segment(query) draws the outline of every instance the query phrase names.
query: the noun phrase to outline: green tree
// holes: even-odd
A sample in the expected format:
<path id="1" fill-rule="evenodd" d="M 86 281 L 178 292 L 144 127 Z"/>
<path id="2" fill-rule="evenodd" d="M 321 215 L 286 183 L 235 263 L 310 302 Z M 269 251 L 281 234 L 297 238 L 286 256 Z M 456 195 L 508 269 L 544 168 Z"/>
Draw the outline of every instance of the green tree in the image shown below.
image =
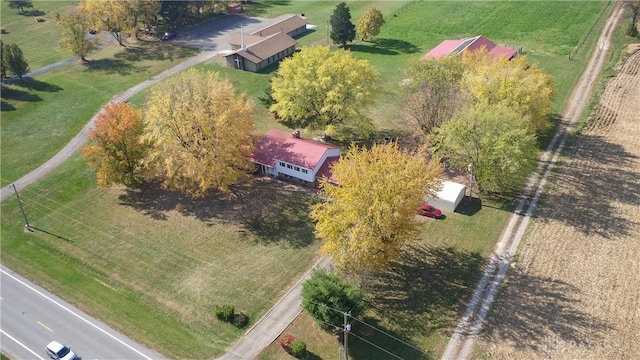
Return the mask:
<path id="1" fill-rule="evenodd" d="M 4 49 L 2 55 L 8 71 L 14 76 L 18 76 L 22 81 L 22 77 L 29 72 L 29 66 L 26 60 L 20 47 L 16 44 L 8 44 Z"/>
<path id="2" fill-rule="evenodd" d="M 456 117 L 440 126 L 432 136 L 435 152 L 447 160 L 451 167 L 465 172 L 469 164 L 473 164 L 474 173 L 477 185 L 482 191 L 502 191 L 521 186 L 523 179 L 528 175 L 529 165 L 535 163 L 537 151 L 536 137 L 528 126 L 529 120 L 504 104 L 490 105 L 486 103 L 479 103 L 466 108 Z"/>
<path id="3" fill-rule="evenodd" d="M 252 172 L 256 169 L 249 159 L 253 146 L 250 134 L 253 128 L 252 113 L 252 103 L 244 99 L 244 95 L 237 95 L 230 81 L 220 77 L 219 73 L 200 71 L 191 69 L 174 76 L 154 87 L 147 99 L 147 110 L 144 117 L 145 125 L 145 134 L 142 139 L 152 146 L 146 162 L 150 171 L 157 176 L 163 179 L 166 187 L 179 190 L 193 197 L 204 196 L 209 189 L 217 188 L 227 192 L 230 185 L 248 177 L 248 172 Z"/>
<path id="4" fill-rule="evenodd" d="M 457 111 L 468 101 L 466 93 L 461 87 L 461 81 L 465 68 L 461 58 L 457 56 L 449 56 L 436 59 L 422 60 L 418 59 L 409 63 L 406 69 L 406 79 L 403 83 L 402 92 L 406 99 L 403 109 L 405 118 L 410 125 L 419 129 L 423 134 L 427 135 L 444 122 L 452 118 Z"/>
<path id="5" fill-rule="evenodd" d="M 544 72 L 535 64 L 529 64 L 526 57 L 522 56 L 509 60 L 503 57 L 494 60 L 486 51 L 477 51 L 475 52 L 467 52 L 463 57 L 467 69 L 462 80 L 462 87 L 468 90 L 475 102 L 479 103 L 483 102 L 490 105 L 503 104 L 512 109 L 522 116 L 529 119 L 528 127 L 536 133 L 551 126 L 550 117 L 553 111 L 553 103 L 555 96 L 555 84 L 552 77 Z"/>
<path id="6" fill-rule="evenodd" d="M 633 37 L 638 37 L 638 31 L 637 26 L 638 16 L 640 13 L 640 1 L 636 0 L 624 0 L 624 6 L 631 10 L 631 17 L 629 26 L 627 31 L 627 35 Z"/>
<path id="7" fill-rule="evenodd" d="M 63 14 L 57 14 L 56 19 L 61 28 L 61 39 L 59 43 L 59 47 L 69 50 L 75 56 L 80 57 L 82 61 L 86 61 L 86 57 L 88 53 L 99 48 L 99 41 L 100 37 L 88 37 L 87 34 L 91 28 L 90 19 L 87 18 L 86 13 L 79 10 L 75 6 Z"/>
<path id="8" fill-rule="evenodd" d="M 330 18 L 331 29 L 330 36 L 334 44 L 339 44 L 344 47 L 349 42 L 353 41 L 356 35 L 355 26 L 351 21 L 351 17 L 350 10 L 345 2 L 340 2 L 336 7 Z"/>
<path id="9" fill-rule="evenodd" d="M 368 135 L 374 128 L 373 122 L 362 111 L 371 103 L 380 90 L 378 86 L 378 72 L 365 60 L 356 60 L 349 51 L 333 51 L 328 47 L 304 48 L 293 56 L 281 62 L 278 71 L 271 80 L 272 96 L 275 102 L 269 109 L 278 116 L 280 122 L 292 128 L 307 128 L 311 130 L 324 130 L 326 135 L 332 136 L 349 134 Z"/>
<path id="10" fill-rule="evenodd" d="M 25 13 L 24 8 L 32 8 L 34 7 L 31 0 L 10 0 L 9 3 L 9 8 L 16 9 L 20 9 L 20 10 L 23 14 Z"/>
<path id="11" fill-rule="evenodd" d="M 382 145 L 375 145 L 370 149 L 351 146 L 346 155 L 333 165 L 332 173 L 339 186 L 334 185 L 325 180 L 321 181 L 320 187 L 324 201 L 313 208 L 311 215 L 316 222 L 315 233 L 323 242 L 320 252 L 331 257 L 339 269 L 357 275 L 362 275 L 370 271 L 377 271 L 385 268 L 392 260 L 396 259 L 404 244 L 416 239 L 419 224 L 415 218 L 416 210 L 422 202 L 423 195 L 433 195 L 440 185 L 439 177 L 441 170 L 438 159 L 428 160 L 425 149 L 415 152 L 400 150 L 395 142 Z"/>
<path id="12" fill-rule="evenodd" d="M 338 327 L 342 327 L 345 312 L 359 313 L 364 307 L 364 291 L 356 284 L 343 281 L 336 275 L 324 269 L 314 269 L 309 279 L 303 283 L 301 294 L 302 299 L 301 306 L 315 321 L 318 326 L 325 330 L 332 330 Z"/>
<path id="13" fill-rule="evenodd" d="M 363 16 L 359 18 L 357 26 L 357 33 L 359 37 L 362 41 L 370 40 L 377 36 L 380 32 L 381 27 L 384 25 L 385 21 L 382 12 L 378 9 L 374 7 L 370 7 L 367 11 Z"/>
<path id="14" fill-rule="evenodd" d="M 99 186 L 106 186 L 113 183 L 122 184 L 129 186 L 136 185 L 142 180 L 142 170 L 141 161 L 145 155 L 147 146 L 140 141 L 143 131 L 143 125 L 142 114 L 125 103 L 119 102 L 106 105 L 97 117 L 93 127 L 89 133 L 89 139 L 95 143 L 82 147 L 82 153 L 90 168 L 96 169 Z"/>

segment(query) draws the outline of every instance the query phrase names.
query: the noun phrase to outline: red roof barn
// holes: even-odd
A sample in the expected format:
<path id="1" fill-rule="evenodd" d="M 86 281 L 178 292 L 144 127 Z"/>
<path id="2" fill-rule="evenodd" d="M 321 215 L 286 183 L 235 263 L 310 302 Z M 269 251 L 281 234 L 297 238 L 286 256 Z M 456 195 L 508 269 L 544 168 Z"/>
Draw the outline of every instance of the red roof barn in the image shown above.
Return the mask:
<path id="1" fill-rule="evenodd" d="M 426 60 L 430 58 L 438 58 L 452 54 L 459 54 L 465 51 L 475 51 L 484 47 L 494 59 L 498 57 L 505 57 L 509 60 L 515 56 L 517 52 L 516 50 L 497 45 L 485 37 L 481 35 L 472 38 L 457 40 L 445 40 L 437 46 L 424 55 L 421 59 Z"/>

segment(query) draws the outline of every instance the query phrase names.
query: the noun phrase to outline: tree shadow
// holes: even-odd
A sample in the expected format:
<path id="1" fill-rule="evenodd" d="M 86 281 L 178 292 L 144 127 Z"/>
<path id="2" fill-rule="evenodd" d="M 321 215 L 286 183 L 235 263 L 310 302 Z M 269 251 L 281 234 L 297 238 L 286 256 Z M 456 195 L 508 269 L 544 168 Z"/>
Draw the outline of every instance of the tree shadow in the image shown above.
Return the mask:
<path id="1" fill-rule="evenodd" d="M 148 183 L 138 189 L 128 188 L 119 196 L 120 204 L 131 207 L 146 215 L 158 220 L 168 220 L 167 212 L 178 211 L 183 215 L 195 217 L 209 226 L 219 223 L 235 225 L 251 238 L 258 242 L 269 243 L 280 243 L 295 247 L 304 247 L 310 245 L 315 239 L 313 232 L 314 226 L 309 216 L 309 207 L 318 200 L 298 188 L 267 178 L 253 178 L 249 182 L 233 186 L 229 194 L 211 190 L 203 199 L 193 199 L 179 192 L 165 189 L 158 183 Z"/>
<path id="2" fill-rule="evenodd" d="M 640 173 L 633 170 L 633 163 L 638 162 L 638 157 L 626 151 L 622 146 L 610 142 L 603 137 L 583 134 L 575 147 L 571 151 L 570 157 L 554 175 L 554 191 L 543 198 L 544 205 L 533 215 L 540 221 L 556 220 L 574 228 L 586 235 L 594 234 L 610 239 L 630 235 L 633 228 L 637 227 L 639 219 L 631 219 L 624 215 L 618 213 L 615 203 L 634 205 L 640 204 Z"/>
<path id="3" fill-rule="evenodd" d="M 38 95 L 31 92 L 20 89 L 14 86 L 2 86 L 1 96 L 4 104 L 5 103 L 13 108 L 14 107 L 5 101 L 9 100 L 25 102 L 33 102 L 42 101 L 42 98 Z M 5 110 L 3 105 L 3 112 Z"/>
<path id="4" fill-rule="evenodd" d="M 44 82 L 35 79 L 30 77 L 25 77 L 24 81 L 14 84 L 17 86 L 27 88 L 34 91 L 47 92 L 56 92 L 61 91 L 64 89 L 57 85 Z"/>
<path id="5" fill-rule="evenodd" d="M 135 72 L 143 71 L 129 62 L 121 59 L 111 58 L 107 58 L 105 59 L 92 60 L 82 63 L 88 71 L 103 72 L 108 75 L 129 75 Z"/>
<path id="6" fill-rule="evenodd" d="M 43 16 L 46 14 L 45 12 L 40 10 L 35 9 L 33 10 L 25 10 L 24 13 L 21 13 L 25 16 L 35 17 L 38 16 Z"/>
<path id="7" fill-rule="evenodd" d="M 386 328 L 385 324 L 374 318 L 366 317 L 357 321 L 353 321 L 348 343 L 349 357 L 358 360 L 393 360 L 398 359 L 427 360 L 435 359 L 434 355 L 430 352 L 417 350 L 419 347 L 406 340 L 402 334 Z M 340 343 L 344 344 L 343 335 L 340 333 Z M 371 344 L 375 344 L 384 350 L 379 349 Z M 390 355 L 389 353 L 396 355 L 394 356 Z"/>
<path id="8" fill-rule="evenodd" d="M 7 102 L 3 100 L 0 101 L 0 112 L 11 111 L 15 111 L 16 109 L 13 105 Z"/>
<path id="9" fill-rule="evenodd" d="M 377 38 L 368 44 L 357 44 L 349 45 L 348 48 L 353 51 L 363 52 L 375 54 L 389 55 L 408 54 L 419 52 L 420 48 L 413 44 L 404 40 L 384 38 Z"/>
<path id="10" fill-rule="evenodd" d="M 174 60 L 178 58 L 185 58 L 194 55 L 197 51 L 196 49 L 188 48 L 187 47 L 173 46 L 163 43 L 159 44 L 155 43 L 149 43 L 144 46 L 128 46 L 124 51 L 116 53 L 113 57 L 116 59 L 129 62 L 152 61 L 157 61 Z"/>
<path id="11" fill-rule="evenodd" d="M 508 278 L 496 299 L 483 332 L 496 339 L 507 340 L 517 348 L 523 350 L 546 351 L 548 346 L 554 346 L 549 341 L 550 337 L 556 337 L 565 342 L 571 342 L 576 344 L 595 343 L 603 341 L 600 335 L 611 329 L 611 325 L 597 318 L 591 316 L 581 310 L 582 305 L 578 299 L 580 290 L 576 287 L 566 282 L 545 277 L 532 276 L 516 269 Z M 585 334 L 589 334 L 589 339 L 584 338 Z M 499 295 L 506 292 L 505 296 Z"/>
<path id="12" fill-rule="evenodd" d="M 264 16 L 269 15 L 271 6 L 279 6 L 277 7 L 287 6 L 291 4 L 291 0 L 269 0 L 267 1 L 248 1 L 248 6 L 245 6 L 246 2 L 243 2 L 244 9 L 243 13 L 248 16 Z"/>
<path id="13" fill-rule="evenodd" d="M 388 270 L 379 274 L 368 283 L 368 289 L 370 309 L 380 318 L 389 319 L 391 328 L 401 329 L 403 337 L 407 338 L 414 335 L 425 336 L 447 329 L 456 321 L 459 311 L 463 309 L 482 271 L 485 261 L 479 253 L 461 251 L 451 247 L 434 247 L 422 244 L 410 244 L 398 260 L 392 263 Z"/>

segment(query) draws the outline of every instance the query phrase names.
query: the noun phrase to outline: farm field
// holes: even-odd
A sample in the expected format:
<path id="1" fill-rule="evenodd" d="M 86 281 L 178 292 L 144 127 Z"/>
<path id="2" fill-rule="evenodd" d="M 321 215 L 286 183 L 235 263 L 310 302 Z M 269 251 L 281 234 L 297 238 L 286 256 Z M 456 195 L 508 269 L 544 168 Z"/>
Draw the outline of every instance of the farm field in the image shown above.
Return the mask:
<path id="1" fill-rule="evenodd" d="M 51 289 L 67 289 L 78 294 L 77 302 L 90 312 L 104 314 L 104 320 L 168 356 L 207 358 L 218 355 L 244 331 L 212 319 L 212 307 L 228 301 L 255 320 L 316 260 L 318 247 L 307 212 L 314 198 L 257 181 L 237 190 L 236 198 L 227 199 L 217 193 L 197 203 L 151 186 L 139 192 L 119 188 L 97 189 L 94 176 L 77 156 L 48 179 L 23 191 L 31 222 L 46 232 L 29 235 L 22 233 L 22 220 L 15 198 L 2 204 L 2 260 L 19 272 L 30 274 Z M 550 71 L 559 83 L 558 109 L 579 75 L 596 37 L 590 30 L 607 10 L 604 2 L 570 2 L 520 3 L 532 7 L 527 12 L 507 2 L 470 2 L 463 6 L 455 2 L 407 2 L 349 2 L 354 20 L 370 5 L 379 4 L 389 11 L 388 23 L 376 44 L 357 43 L 350 47 L 355 56 L 369 59 L 380 70 L 385 93 L 371 113 L 380 127 L 396 128 L 401 102 L 397 95 L 403 65 L 446 38 L 470 36 L 482 33 L 501 43 L 524 43 L 526 54 Z M 377 283 L 372 285 L 367 322 L 410 344 L 397 343 L 390 348 L 413 360 L 437 355 L 443 348 L 452 325 L 509 215 L 506 203 L 483 198 L 483 208 L 472 216 L 453 213 L 446 221 L 425 223 L 420 241 Z M 319 25 L 318 30 L 299 39 L 304 44 L 321 44 L 325 38 L 321 27 L 333 9 L 327 2 L 290 2 L 271 11 L 304 12 Z M 260 95 L 268 74 L 243 74 L 210 64 L 202 66 L 227 73 L 234 84 L 254 98 Z M 527 32 L 502 32 L 500 24 L 518 12 L 520 26 L 527 22 L 525 14 L 536 14 Z M 2 182 L 7 184 L 4 154 L 19 145 L 11 142 L 3 111 L 2 138 Z M 352 344 L 354 359 L 371 359 L 372 345 L 356 340 Z M 311 349 L 320 359 L 336 358 L 336 336 L 330 336 L 326 350 Z M 263 107 L 256 123 L 259 131 L 278 126 Z M 360 326 L 363 336 L 379 344 L 389 344 L 388 336 Z M 17 164 L 47 157 L 33 152 L 27 158 L 10 160 Z M 61 117 L 42 126 L 63 128 L 69 125 Z M 53 256 L 60 260 L 53 269 L 45 269 L 41 263 Z M 14 119 L 41 119 L 34 113 L 22 114 Z M 24 141 L 23 147 L 34 150 L 39 142 Z M 115 87 L 100 95 L 106 99 L 118 92 Z M 428 25 L 417 27 L 426 14 L 430 14 Z M 547 33 L 532 31 L 537 27 L 554 28 Z M 67 115 L 75 117 L 80 112 L 71 107 Z M 456 12 L 462 22 L 445 15 Z M 133 104 L 143 104 L 142 98 L 134 98 Z M 555 14 L 548 21 L 544 12 Z M 382 350 L 377 358 L 388 358 Z M 80 72 L 67 69 L 73 77 Z M 29 95 L 43 93 L 29 89 Z M 574 52 L 574 60 L 567 59 Z"/>
<path id="2" fill-rule="evenodd" d="M 476 357 L 496 359 L 525 359 L 546 358 L 569 359 L 623 359 L 640 354 L 640 261 L 640 151 L 640 124 L 637 117 L 640 111 L 640 48 L 621 65 L 616 77 L 608 82 L 597 107 L 595 119 L 579 137 L 555 175 L 553 183 L 536 215 L 535 225 L 520 252 L 519 259 L 496 302 L 484 334 L 476 349 Z"/>

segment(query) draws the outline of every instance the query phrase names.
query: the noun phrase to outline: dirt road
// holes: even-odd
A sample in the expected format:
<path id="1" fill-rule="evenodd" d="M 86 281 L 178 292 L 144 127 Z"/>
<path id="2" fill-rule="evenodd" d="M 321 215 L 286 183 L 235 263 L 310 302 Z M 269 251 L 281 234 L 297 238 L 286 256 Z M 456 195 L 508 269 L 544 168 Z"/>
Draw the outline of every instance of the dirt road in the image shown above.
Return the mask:
<path id="1" fill-rule="evenodd" d="M 612 14 L 606 22 L 593 54 L 585 70 L 570 97 L 567 108 L 563 117 L 564 123 L 559 129 L 540 161 L 537 170 L 530 178 L 526 189 L 518 204 L 517 208 L 499 242 L 484 275 L 474 293 L 465 312 L 443 354 L 443 359 L 466 359 L 471 355 L 474 344 L 483 327 L 484 321 L 492 306 L 497 293 L 512 262 L 517 248 L 538 202 L 541 193 L 559 158 L 569 133 L 578 121 L 589 99 L 598 76 L 604 64 L 611 39 L 616 26 L 622 14 L 622 7 L 618 3 Z"/>

